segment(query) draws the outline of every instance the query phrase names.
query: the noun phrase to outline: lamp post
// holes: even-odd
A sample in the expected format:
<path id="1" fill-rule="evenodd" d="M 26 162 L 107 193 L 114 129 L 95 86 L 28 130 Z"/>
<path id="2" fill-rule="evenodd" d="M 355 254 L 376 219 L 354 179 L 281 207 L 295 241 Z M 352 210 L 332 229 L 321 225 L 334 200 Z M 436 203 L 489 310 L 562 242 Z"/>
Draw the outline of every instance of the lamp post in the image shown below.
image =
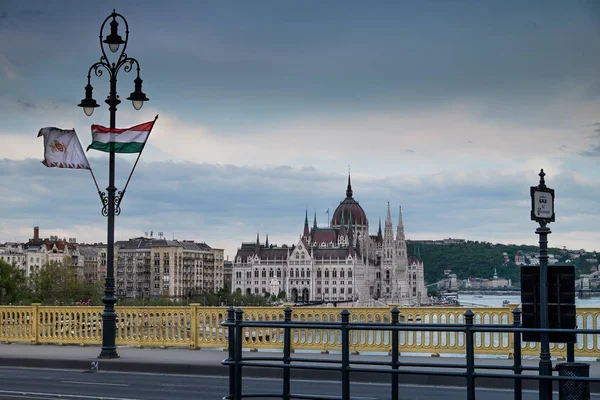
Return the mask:
<path id="1" fill-rule="evenodd" d="M 548 223 L 555 221 L 554 204 L 554 190 L 547 187 L 545 183 L 545 174 L 542 168 L 539 174 L 540 180 L 538 186 L 534 186 L 530 188 L 531 199 L 532 203 L 531 214 L 531 220 L 538 222 L 540 226 L 535 230 L 539 237 L 540 293 L 540 329 L 548 329 L 548 272 L 547 268 L 548 262 L 548 235 L 552 232 L 547 226 Z M 540 334 L 540 349 L 539 376 L 552 376 L 552 366 L 548 331 Z M 544 400 L 552 398 L 552 380 L 539 380 L 539 399 Z"/>
<path id="2" fill-rule="evenodd" d="M 92 94 L 93 88 L 90 83 L 92 71 L 100 78 L 106 70 L 110 81 L 110 89 L 108 97 L 105 101 L 109 106 L 111 130 L 116 127 L 116 117 L 117 105 L 121 103 L 117 94 L 117 76 L 120 71 L 130 72 L 135 64 L 137 71 L 137 76 L 134 81 L 134 90 L 127 99 L 132 101 L 133 107 L 137 110 L 141 109 L 144 102 L 149 100 L 142 91 L 142 80 L 139 75 L 140 69 L 138 61 L 126 54 L 129 32 L 127 20 L 120 14 L 114 11 L 105 19 L 100 28 L 100 46 L 102 53 L 100 61 L 93 64 L 88 71 L 88 81 L 85 87 L 85 97 L 78 106 L 83 108 L 85 114 L 90 117 L 98 105 Z M 109 152 L 109 185 L 106 190 L 108 194 L 99 192 L 103 205 L 102 214 L 107 217 L 107 268 L 104 295 L 102 299 L 104 310 L 102 314 L 102 345 L 101 352 L 98 358 L 118 358 L 116 347 L 116 320 L 115 305 L 117 301 L 115 294 L 114 259 L 114 222 L 115 216 L 120 214 L 120 202 L 124 192 L 119 192 L 116 196 L 115 177 L 115 152 L 114 143 Z M 109 61 L 105 48 L 105 44 L 112 53 L 117 53 L 122 44 L 122 48 L 115 62 Z M 122 20 L 125 25 L 125 40 L 118 34 L 118 19 Z M 110 33 L 104 39 L 103 34 L 106 24 L 111 18 L 110 27 Z"/>

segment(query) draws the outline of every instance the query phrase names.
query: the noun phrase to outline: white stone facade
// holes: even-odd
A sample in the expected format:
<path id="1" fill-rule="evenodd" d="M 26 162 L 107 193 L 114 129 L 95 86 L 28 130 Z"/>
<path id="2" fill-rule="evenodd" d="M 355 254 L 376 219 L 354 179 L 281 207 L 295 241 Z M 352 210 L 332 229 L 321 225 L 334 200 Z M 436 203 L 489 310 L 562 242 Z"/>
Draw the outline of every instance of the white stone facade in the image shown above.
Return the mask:
<path id="1" fill-rule="evenodd" d="M 369 235 L 369 224 L 362 207 L 354 200 L 349 176 L 345 200 L 340 203 L 327 228 L 317 227 L 316 218 L 311 230 L 305 215 L 304 231 L 297 243 L 290 247 L 269 245 L 268 236 L 264 244 L 260 243 L 258 236 L 256 242 L 242 243 L 233 261 L 232 290 L 250 294 L 284 294 L 289 301 L 300 302 L 322 302 L 351 301 L 360 304 L 371 304 L 373 299 L 390 304 L 416 305 L 427 300 L 423 271 L 423 263 L 415 257 L 408 259 L 401 210 L 399 214 L 397 227 L 394 235 L 389 204 L 383 233 L 380 222 L 377 235 Z"/>

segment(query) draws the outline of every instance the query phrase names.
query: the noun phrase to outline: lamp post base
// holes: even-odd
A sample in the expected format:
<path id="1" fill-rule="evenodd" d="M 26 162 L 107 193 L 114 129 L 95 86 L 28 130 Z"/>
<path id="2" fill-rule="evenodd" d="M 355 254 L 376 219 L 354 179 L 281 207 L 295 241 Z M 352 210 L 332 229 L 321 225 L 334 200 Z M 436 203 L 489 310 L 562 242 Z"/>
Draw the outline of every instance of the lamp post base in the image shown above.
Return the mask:
<path id="1" fill-rule="evenodd" d="M 116 350 L 116 348 L 110 349 L 104 349 L 104 347 L 101 351 L 100 355 L 96 358 L 101 359 L 111 359 L 120 358 Z"/>

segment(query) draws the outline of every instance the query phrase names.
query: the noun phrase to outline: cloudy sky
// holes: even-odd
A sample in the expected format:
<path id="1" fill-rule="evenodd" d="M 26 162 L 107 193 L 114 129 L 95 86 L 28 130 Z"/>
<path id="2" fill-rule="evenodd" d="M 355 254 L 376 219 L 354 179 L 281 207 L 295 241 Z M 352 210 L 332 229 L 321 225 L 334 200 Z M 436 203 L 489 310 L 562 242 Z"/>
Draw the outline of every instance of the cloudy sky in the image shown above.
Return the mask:
<path id="1" fill-rule="evenodd" d="M 93 78 L 94 93 L 101 106 L 90 119 L 76 106 L 83 96 L 88 67 L 100 58 L 99 26 L 114 7 L 128 18 L 130 29 L 129 55 L 140 60 L 145 91 L 151 100 L 138 113 L 125 101 L 117 113 L 117 126 L 124 127 L 159 118 L 124 199 L 116 227 L 116 239 L 125 239 L 153 231 L 171 238 L 204 241 L 232 257 L 240 243 L 268 233 L 271 244 L 295 243 L 301 231 L 305 212 L 316 213 L 319 225 L 327 225 L 326 209 L 334 210 L 344 196 L 347 172 L 350 165 L 355 196 L 368 215 L 374 232 L 390 201 L 394 223 L 401 204 L 409 240 L 454 237 L 503 243 L 536 244 L 535 225 L 529 218 L 529 186 L 537 184 L 540 167 L 547 171 L 547 184 L 556 190 L 556 217 L 549 245 L 600 251 L 600 7 L 595 1 L 425 1 L 411 2 L 381 1 L 171 1 L 107 2 L 3 0 L 0 4 L 0 179 L 3 187 L 0 208 L 0 241 L 26 240 L 38 224 L 44 237 L 55 234 L 88 242 L 106 241 L 106 222 L 89 172 L 42 167 L 43 145 L 36 132 L 45 125 L 76 129 L 85 148 L 91 141 L 90 124 L 108 125 L 108 110 L 101 100 L 109 93 L 107 77 Z M 107 185 L 107 156 L 90 150 L 88 156 L 102 188 Z M 122 189 L 135 156 L 118 156 L 116 185 Z M 133 89 L 134 74 L 119 74 L 118 91 L 123 100 Z"/>

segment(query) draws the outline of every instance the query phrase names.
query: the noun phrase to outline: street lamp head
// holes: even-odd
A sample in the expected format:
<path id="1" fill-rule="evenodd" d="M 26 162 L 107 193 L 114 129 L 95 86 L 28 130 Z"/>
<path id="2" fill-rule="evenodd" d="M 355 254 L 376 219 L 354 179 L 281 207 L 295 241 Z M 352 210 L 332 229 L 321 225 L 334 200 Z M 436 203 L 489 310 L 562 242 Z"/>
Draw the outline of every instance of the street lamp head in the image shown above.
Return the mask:
<path id="1" fill-rule="evenodd" d="M 131 93 L 127 100 L 131 100 L 133 107 L 137 110 L 141 109 L 145 101 L 149 101 L 145 94 L 142 90 L 142 84 L 143 80 L 138 76 L 134 81 L 135 87 L 134 92 Z"/>
<path id="2" fill-rule="evenodd" d="M 120 45 L 126 43 L 118 33 L 118 23 L 116 20 L 116 12 L 113 11 L 113 20 L 110 24 L 111 28 L 111 32 L 110 33 L 103 42 L 104 43 L 108 44 L 109 48 L 111 52 L 116 53 L 119 49 Z"/>
<path id="3" fill-rule="evenodd" d="M 78 106 L 83 108 L 84 112 L 87 116 L 91 116 L 93 113 L 95 108 L 99 106 L 93 97 L 92 98 L 93 87 L 88 83 L 85 88 L 85 92 L 86 92 L 85 98 L 81 100 L 81 102 Z"/>

